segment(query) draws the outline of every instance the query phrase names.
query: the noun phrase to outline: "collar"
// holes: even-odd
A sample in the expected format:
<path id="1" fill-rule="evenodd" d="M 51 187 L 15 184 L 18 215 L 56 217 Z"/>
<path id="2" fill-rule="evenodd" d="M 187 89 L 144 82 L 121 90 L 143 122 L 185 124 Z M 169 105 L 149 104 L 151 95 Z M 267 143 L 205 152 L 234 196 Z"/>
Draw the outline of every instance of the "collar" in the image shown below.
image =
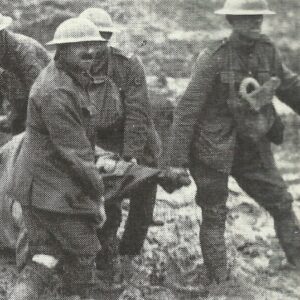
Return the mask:
<path id="1" fill-rule="evenodd" d="M 86 89 L 88 86 L 92 81 L 92 77 L 88 71 L 83 71 L 73 67 L 74 66 L 71 66 L 65 62 L 58 58 L 59 59 L 55 60 L 55 64 L 58 69 L 63 71 L 66 73 L 83 88 Z"/>
<path id="2" fill-rule="evenodd" d="M 246 40 L 241 38 L 237 33 L 233 32 L 229 38 L 229 42 L 230 41 L 233 47 L 239 50 L 246 52 L 251 52 L 259 39 L 255 40 Z"/>

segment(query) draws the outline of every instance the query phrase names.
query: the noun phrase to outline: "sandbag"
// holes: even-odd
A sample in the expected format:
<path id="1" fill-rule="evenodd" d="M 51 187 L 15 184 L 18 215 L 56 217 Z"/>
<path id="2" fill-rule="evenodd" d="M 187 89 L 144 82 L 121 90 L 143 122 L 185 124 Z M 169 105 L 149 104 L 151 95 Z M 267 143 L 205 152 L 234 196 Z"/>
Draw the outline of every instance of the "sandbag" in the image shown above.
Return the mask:
<path id="1" fill-rule="evenodd" d="M 238 133 L 240 137 L 252 140 L 254 142 L 258 142 L 268 134 L 277 121 L 278 124 L 280 120 L 272 103 L 275 92 L 280 83 L 280 79 L 273 77 L 261 86 L 258 83 L 254 78 L 248 77 L 241 82 L 239 93 L 237 95 L 234 91 L 233 83 L 231 83 L 231 95 L 228 100 L 228 105 L 234 117 Z M 277 145 L 282 140 L 282 136 L 275 140 Z M 254 90 L 247 92 L 250 87 Z M 283 134 L 283 132 L 279 132 L 278 135 Z"/>

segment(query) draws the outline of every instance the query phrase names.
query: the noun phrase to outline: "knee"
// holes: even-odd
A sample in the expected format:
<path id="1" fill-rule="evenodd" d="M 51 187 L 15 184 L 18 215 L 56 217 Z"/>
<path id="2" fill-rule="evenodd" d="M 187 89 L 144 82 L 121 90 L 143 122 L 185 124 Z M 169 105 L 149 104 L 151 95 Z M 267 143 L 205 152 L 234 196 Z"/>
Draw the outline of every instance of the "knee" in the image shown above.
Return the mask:
<path id="1" fill-rule="evenodd" d="M 204 206 L 211 205 L 209 206 L 215 205 L 219 205 L 224 206 L 226 202 L 228 195 L 228 189 L 227 182 L 223 182 L 218 180 L 210 179 L 205 180 L 205 179 L 200 182 L 196 181 L 197 189 L 196 198 L 196 202 L 201 208 Z"/>

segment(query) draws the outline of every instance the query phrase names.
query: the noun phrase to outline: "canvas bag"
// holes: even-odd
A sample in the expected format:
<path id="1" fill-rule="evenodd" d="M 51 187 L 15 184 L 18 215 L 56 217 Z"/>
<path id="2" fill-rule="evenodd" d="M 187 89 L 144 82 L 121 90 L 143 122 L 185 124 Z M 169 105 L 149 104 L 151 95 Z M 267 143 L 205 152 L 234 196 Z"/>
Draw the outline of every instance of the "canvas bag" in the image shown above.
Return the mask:
<path id="1" fill-rule="evenodd" d="M 283 127 L 280 118 L 277 114 L 272 102 L 276 89 L 280 85 L 280 81 L 277 77 L 273 77 L 261 86 L 258 83 L 253 77 L 247 77 L 241 82 L 239 91 L 235 91 L 235 83 L 234 78 L 230 78 L 229 83 L 229 97 L 227 103 L 230 110 L 234 118 L 237 131 L 239 136 L 246 139 L 249 139 L 254 142 L 258 142 L 263 138 L 270 135 L 274 138 L 270 140 L 276 144 L 281 144 L 283 137 Z M 233 57 L 231 47 L 230 49 L 230 59 L 229 63 L 230 73 L 233 73 L 232 61 Z M 276 131 L 275 136 L 272 131 Z"/>

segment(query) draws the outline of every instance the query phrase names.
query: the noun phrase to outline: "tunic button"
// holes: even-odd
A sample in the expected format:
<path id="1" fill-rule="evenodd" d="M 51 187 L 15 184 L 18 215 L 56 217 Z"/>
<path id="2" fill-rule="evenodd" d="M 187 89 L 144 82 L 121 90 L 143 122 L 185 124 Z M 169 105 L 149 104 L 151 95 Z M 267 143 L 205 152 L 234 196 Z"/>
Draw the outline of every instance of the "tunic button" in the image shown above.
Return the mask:
<path id="1" fill-rule="evenodd" d="M 247 73 L 250 75 L 252 75 L 252 72 L 250 71 Z"/>

